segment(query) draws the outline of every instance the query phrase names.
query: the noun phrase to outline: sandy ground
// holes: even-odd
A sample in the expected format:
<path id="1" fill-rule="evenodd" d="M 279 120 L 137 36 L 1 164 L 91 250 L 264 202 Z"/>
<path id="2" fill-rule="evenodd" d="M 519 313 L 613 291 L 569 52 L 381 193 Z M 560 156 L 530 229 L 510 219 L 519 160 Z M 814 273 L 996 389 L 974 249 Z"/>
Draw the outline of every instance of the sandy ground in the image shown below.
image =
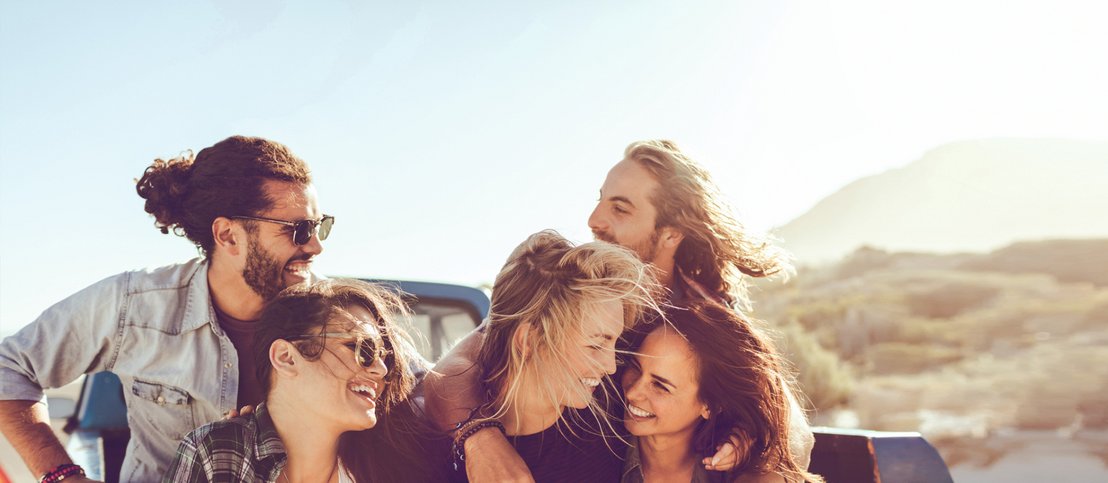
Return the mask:
<path id="1" fill-rule="evenodd" d="M 981 467 L 968 464 L 952 467 L 951 471 L 954 481 L 961 483 L 1027 482 L 1047 481 L 1054 483 L 1108 481 L 1108 431 L 1083 430 L 1072 434 L 1063 434 L 1057 431 L 1015 431 L 997 436 L 999 443 L 1013 448 L 988 467 Z"/>
<path id="2" fill-rule="evenodd" d="M 954 481 L 961 483 L 983 483 L 1048 481 L 1054 483 L 1108 481 L 1108 468 L 1100 458 L 1086 453 L 1082 453 L 1080 448 L 1066 448 L 1074 453 L 1062 453 L 1059 448 L 1044 442 L 1009 454 L 987 468 L 981 468 L 970 466 L 959 466 L 950 469 Z"/>

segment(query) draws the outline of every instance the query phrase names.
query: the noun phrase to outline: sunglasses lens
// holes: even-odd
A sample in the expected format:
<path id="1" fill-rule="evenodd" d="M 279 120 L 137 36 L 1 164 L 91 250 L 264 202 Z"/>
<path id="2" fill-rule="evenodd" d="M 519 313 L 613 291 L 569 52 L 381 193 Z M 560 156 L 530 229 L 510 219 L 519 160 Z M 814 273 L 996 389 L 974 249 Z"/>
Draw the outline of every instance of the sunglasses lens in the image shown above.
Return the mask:
<path id="1" fill-rule="evenodd" d="M 317 237 L 322 241 L 327 239 L 334 223 L 334 217 L 332 216 L 325 215 L 320 222 Z"/>
<path id="2" fill-rule="evenodd" d="M 364 367 L 369 367 L 373 365 L 377 357 L 377 349 L 374 341 L 367 339 L 363 339 L 358 342 L 357 358 L 359 363 Z"/>
<path id="3" fill-rule="evenodd" d="M 311 220 L 303 220 L 295 223 L 293 235 L 293 240 L 296 245 L 302 245 L 307 244 L 310 240 L 313 228 Z"/>
<path id="4" fill-rule="evenodd" d="M 308 243 L 314 233 L 320 241 L 326 240 L 329 234 L 334 221 L 334 217 L 328 216 L 324 216 L 318 223 L 311 220 L 303 220 L 296 223 L 293 235 L 295 245 L 303 245 Z"/>

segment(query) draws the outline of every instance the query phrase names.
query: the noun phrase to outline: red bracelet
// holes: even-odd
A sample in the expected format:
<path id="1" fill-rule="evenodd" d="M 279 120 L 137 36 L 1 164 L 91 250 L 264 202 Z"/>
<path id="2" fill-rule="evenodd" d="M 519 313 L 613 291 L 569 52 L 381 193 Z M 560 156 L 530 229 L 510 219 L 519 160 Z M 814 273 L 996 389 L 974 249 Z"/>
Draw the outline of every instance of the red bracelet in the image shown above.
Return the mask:
<path id="1" fill-rule="evenodd" d="M 82 477 L 86 476 L 85 472 L 80 466 L 73 464 L 62 464 L 42 476 L 39 483 L 56 483 L 74 475 L 78 475 Z"/>

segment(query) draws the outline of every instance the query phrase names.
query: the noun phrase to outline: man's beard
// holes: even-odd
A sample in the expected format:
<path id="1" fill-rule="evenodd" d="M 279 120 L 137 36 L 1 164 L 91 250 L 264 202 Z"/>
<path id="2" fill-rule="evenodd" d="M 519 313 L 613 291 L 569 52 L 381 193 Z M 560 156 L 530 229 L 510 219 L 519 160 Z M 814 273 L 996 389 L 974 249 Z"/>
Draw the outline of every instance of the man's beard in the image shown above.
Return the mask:
<path id="1" fill-rule="evenodd" d="M 619 245 L 632 251 L 638 256 L 640 260 L 646 263 L 653 263 L 657 254 L 660 237 L 659 229 L 653 229 L 647 240 L 637 244 L 629 245 L 620 242 L 608 233 L 599 231 L 593 231 L 594 237 L 598 240 Z"/>
<path id="2" fill-rule="evenodd" d="M 251 234 L 248 239 L 250 245 L 247 255 L 246 265 L 242 273 L 244 280 L 251 289 L 265 300 L 272 300 L 284 287 L 283 271 L 284 267 L 276 258 L 271 256 L 263 249 L 255 236 Z"/>

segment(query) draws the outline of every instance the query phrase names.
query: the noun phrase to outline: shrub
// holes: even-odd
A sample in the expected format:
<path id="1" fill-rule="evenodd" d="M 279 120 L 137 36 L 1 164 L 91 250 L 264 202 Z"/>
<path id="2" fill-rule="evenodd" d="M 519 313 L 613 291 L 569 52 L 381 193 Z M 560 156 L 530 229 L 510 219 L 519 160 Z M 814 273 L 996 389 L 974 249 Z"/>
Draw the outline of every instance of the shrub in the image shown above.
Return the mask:
<path id="1" fill-rule="evenodd" d="M 875 374 L 912 374 L 937 369 L 944 365 L 962 360 L 961 351 L 949 347 L 930 345 L 915 345 L 896 342 L 889 342 L 875 345 L 868 351 L 869 369 Z"/>
<path id="2" fill-rule="evenodd" d="M 850 370 L 835 353 L 824 348 L 811 336 L 796 324 L 788 324 L 778 335 L 778 345 L 783 355 L 793 366 L 797 372 L 797 382 L 804 396 L 800 398 L 803 404 L 806 397 L 809 409 L 826 410 L 839 406 L 848 400 L 853 384 L 853 376 Z"/>

